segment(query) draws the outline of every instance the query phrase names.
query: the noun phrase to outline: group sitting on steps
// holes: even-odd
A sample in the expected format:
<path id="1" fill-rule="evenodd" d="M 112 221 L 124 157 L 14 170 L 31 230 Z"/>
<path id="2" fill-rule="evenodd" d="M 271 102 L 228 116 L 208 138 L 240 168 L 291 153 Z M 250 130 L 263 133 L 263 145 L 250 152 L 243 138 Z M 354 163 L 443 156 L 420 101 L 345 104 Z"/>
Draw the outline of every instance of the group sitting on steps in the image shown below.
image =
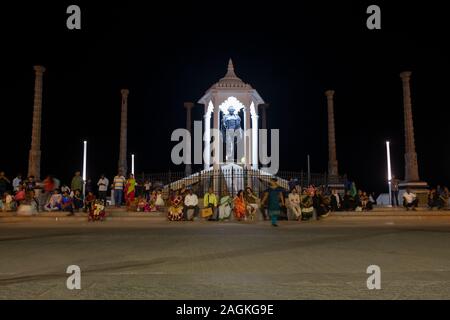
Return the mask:
<path id="1" fill-rule="evenodd" d="M 196 219 L 201 219 L 209 221 L 222 221 L 226 220 L 247 221 L 257 221 L 259 212 L 265 221 L 270 219 L 273 226 L 278 226 L 278 220 L 282 219 L 302 221 L 323 218 L 329 214 L 331 207 L 329 199 L 322 194 L 321 190 L 312 186 L 310 188 L 304 189 L 301 196 L 298 191 L 298 186 L 293 188 L 287 196 L 285 190 L 278 185 L 276 178 L 272 178 L 269 183 L 269 187 L 263 191 L 261 198 L 253 191 L 251 187 L 246 187 L 245 190 L 239 190 L 233 198 L 227 191 L 219 198 L 210 187 L 203 197 L 203 205 L 200 209 L 198 196 L 194 193 L 192 187 L 185 188 L 183 185 L 179 190 L 173 190 L 170 195 L 168 201 L 168 211 L 167 216 L 169 221 L 193 221 Z"/>

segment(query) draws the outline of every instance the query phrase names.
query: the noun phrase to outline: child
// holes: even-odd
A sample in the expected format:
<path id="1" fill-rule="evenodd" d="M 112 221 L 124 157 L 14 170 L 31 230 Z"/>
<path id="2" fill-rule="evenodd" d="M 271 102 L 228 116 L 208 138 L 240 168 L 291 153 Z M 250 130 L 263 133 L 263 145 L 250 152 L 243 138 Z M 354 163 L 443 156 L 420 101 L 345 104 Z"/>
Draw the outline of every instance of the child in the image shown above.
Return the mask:
<path id="1" fill-rule="evenodd" d="M 102 221 L 105 219 L 106 211 L 105 213 L 105 208 L 103 200 L 102 200 L 98 199 L 100 200 L 95 200 L 94 203 L 89 212 L 88 221 Z"/>
<path id="2" fill-rule="evenodd" d="M 74 215 L 73 203 L 73 199 L 72 199 L 67 191 L 65 191 L 62 196 L 61 203 L 62 210 L 66 212 L 69 212 L 68 216 L 70 216 Z"/>

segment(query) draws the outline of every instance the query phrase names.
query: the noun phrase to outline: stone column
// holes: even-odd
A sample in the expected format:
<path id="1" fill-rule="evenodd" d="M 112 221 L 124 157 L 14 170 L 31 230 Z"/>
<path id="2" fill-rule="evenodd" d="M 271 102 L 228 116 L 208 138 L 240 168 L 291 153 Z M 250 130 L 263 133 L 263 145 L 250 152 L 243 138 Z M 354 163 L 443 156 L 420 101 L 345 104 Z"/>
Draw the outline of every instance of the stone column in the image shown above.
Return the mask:
<path id="1" fill-rule="evenodd" d="M 118 169 L 123 175 L 127 175 L 127 113 L 128 109 L 127 102 L 127 98 L 129 93 L 129 89 L 122 89 L 121 92 L 122 97 L 121 116 L 120 139 L 119 160 L 118 165 Z"/>
<path id="2" fill-rule="evenodd" d="M 191 148 L 192 130 L 192 122 L 191 113 L 193 106 L 194 108 L 194 103 L 190 102 L 186 102 L 185 101 L 184 106 L 186 109 L 187 114 L 186 117 L 186 128 L 189 132 L 190 136 L 190 138 L 187 142 L 188 148 L 192 149 Z M 192 166 L 190 163 L 185 165 L 185 175 L 188 176 L 192 174 Z"/>
<path id="3" fill-rule="evenodd" d="M 405 182 L 409 182 L 420 181 L 419 176 L 418 169 L 417 156 L 415 148 L 414 133 L 412 110 L 411 104 L 410 87 L 410 80 L 411 72 L 401 72 L 400 76 L 402 80 L 403 88 L 404 117 L 405 135 Z"/>
<path id="4" fill-rule="evenodd" d="M 34 102 L 32 129 L 31 148 L 29 154 L 28 175 L 34 177 L 39 180 L 40 178 L 40 170 L 41 152 L 40 148 L 41 138 L 41 127 L 42 105 L 42 99 L 43 73 L 45 72 L 45 68 L 42 66 L 34 66 L 35 74 Z"/>
<path id="5" fill-rule="evenodd" d="M 204 123 L 204 144 L 205 142 L 204 153 L 205 157 L 204 162 L 204 170 L 205 170 L 209 169 L 211 162 L 211 158 L 210 153 L 211 155 L 210 142 L 211 138 L 210 134 L 211 122 L 211 112 L 207 106 L 205 106 Z"/>
<path id="6" fill-rule="evenodd" d="M 259 134 L 258 125 L 258 119 L 259 117 L 256 111 L 255 113 L 251 115 L 252 121 L 252 169 L 258 170 L 257 169 L 259 168 L 258 147 L 258 132 Z"/>
<path id="7" fill-rule="evenodd" d="M 328 172 L 330 178 L 334 176 L 334 178 L 338 176 L 338 165 L 336 151 L 335 135 L 334 114 L 334 104 L 333 100 L 334 92 L 333 90 L 326 90 L 325 94 L 327 98 L 328 120 L 328 149 L 329 153 Z"/>

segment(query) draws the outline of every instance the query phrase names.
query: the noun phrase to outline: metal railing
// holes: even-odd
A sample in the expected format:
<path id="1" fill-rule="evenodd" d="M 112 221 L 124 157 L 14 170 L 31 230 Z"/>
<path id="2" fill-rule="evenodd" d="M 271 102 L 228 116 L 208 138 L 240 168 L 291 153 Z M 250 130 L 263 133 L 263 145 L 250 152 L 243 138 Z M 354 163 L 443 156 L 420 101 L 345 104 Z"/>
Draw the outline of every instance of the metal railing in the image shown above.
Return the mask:
<path id="1" fill-rule="evenodd" d="M 136 176 L 138 182 L 137 193 L 142 192 L 144 181 L 151 181 L 153 189 L 162 189 L 166 198 L 170 190 L 179 190 L 183 188 L 192 188 L 195 193 L 200 196 L 207 192 L 209 188 L 213 188 L 214 192 L 220 196 L 226 193 L 232 196 L 236 195 L 238 191 L 250 187 L 257 195 L 261 195 L 269 186 L 269 181 L 274 176 L 262 170 L 246 169 L 243 168 L 239 169 L 234 169 L 202 170 L 187 177 L 184 172 L 145 173 Z M 294 179 L 296 184 L 302 187 L 306 187 L 310 185 L 321 186 L 325 186 L 343 184 L 345 179 L 344 176 L 330 178 L 326 173 L 310 173 L 309 178 L 307 172 L 283 171 L 279 171 L 276 176 L 278 180 L 278 184 L 285 189 L 289 189 L 289 180 Z"/>

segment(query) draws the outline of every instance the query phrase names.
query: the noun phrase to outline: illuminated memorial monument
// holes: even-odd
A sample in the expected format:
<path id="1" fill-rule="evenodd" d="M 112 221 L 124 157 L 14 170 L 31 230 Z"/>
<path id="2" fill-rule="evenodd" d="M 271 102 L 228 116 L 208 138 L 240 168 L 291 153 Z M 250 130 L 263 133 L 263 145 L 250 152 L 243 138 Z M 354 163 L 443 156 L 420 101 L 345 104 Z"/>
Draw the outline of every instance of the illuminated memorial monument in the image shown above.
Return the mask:
<path id="1" fill-rule="evenodd" d="M 204 177 L 209 174 L 214 175 L 213 184 L 215 191 L 223 190 L 224 186 L 233 193 L 247 185 L 252 186 L 262 180 L 267 180 L 273 175 L 259 168 L 259 150 L 258 105 L 266 105 L 259 93 L 248 84 L 243 82 L 235 73 L 233 63 L 230 58 L 228 65 L 227 72 L 224 77 L 210 87 L 197 103 L 204 105 L 203 128 L 204 154 L 202 171 L 170 184 L 170 188 L 177 189 L 183 184 L 187 186 L 198 182 L 200 175 Z M 287 188 L 287 181 L 279 179 L 280 185 Z M 232 177 L 225 173 L 232 171 Z M 221 185 L 224 184 L 218 180 L 224 181 L 226 186 Z"/>

